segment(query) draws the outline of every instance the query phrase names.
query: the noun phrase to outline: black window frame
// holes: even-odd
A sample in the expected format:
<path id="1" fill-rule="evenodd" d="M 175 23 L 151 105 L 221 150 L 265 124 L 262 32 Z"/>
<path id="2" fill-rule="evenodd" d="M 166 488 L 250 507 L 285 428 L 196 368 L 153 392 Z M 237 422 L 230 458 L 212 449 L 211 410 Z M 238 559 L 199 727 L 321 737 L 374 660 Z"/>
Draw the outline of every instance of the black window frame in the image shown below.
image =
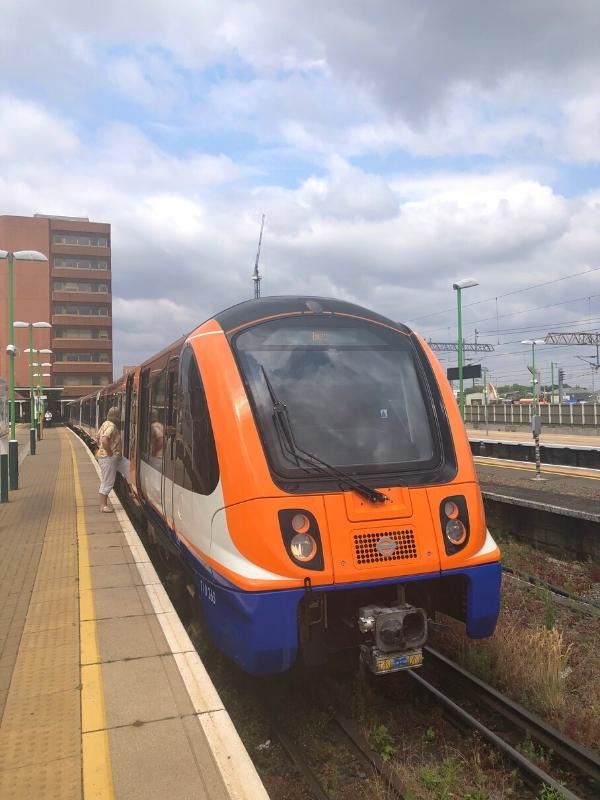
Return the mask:
<path id="1" fill-rule="evenodd" d="M 382 324 L 375 320 L 355 317 L 354 321 L 370 326 L 387 328 L 408 339 L 413 356 L 417 375 L 430 420 L 431 430 L 439 457 L 437 465 L 414 469 L 380 469 L 377 465 L 365 466 L 350 472 L 371 486 L 399 486 L 414 487 L 428 485 L 437 485 L 449 482 L 457 475 L 458 465 L 450 425 L 438 383 L 431 365 L 415 335 Z M 252 389 L 246 376 L 236 343 L 239 336 L 260 325 L 271 323 L 271 318 L 255 321 L 229 333 L 228 338 L 251 409 L 272 479 L 278 487 L 292 494 L 310 491 L 327 492 L 339 492 L 339 480 L 334 477 L 330 479 L 315 472 L 309 475 L 302 474 L 302 470 L 284 472 L 274 458 L 263 429 L 262 416 L 257 407 Z M 320 315 L 303 315 L 303 319 L 312 321 L 317 330 L 320 326 Z M 280 317 L 281 322 L 300 317 L 296 314 L 287 314 Z M 353 315 L 328 315 L 328 318 L 353 319 Z"/>
<path id="2" fill-rule="evenodd" d="M 220 470 L 216 445 L 210 412 L 200 370 L 192 347 L 188 344 L 184 346 L 179 359 L 176 401 L 177 410 L 174 476 L 174 482 L 181 487 L 203 495 L 211 495 L 220 481 Z M 185 434 L 191 430 L 191 437 Z"/>

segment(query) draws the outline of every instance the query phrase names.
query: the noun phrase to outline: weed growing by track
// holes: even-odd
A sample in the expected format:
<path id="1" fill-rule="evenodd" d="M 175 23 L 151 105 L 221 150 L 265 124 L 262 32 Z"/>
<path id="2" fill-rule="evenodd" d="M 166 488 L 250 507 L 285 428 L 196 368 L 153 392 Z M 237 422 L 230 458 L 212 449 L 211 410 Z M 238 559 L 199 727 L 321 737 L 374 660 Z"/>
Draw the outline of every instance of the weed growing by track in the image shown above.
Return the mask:
<path id="1" fill-rule="evenodd" d="M 570 594 L 586 599 L 600 602 L 600 565 L 592 560 L 582 561 L 569 561 L 559 559 L 541 550 L 536 549 L 527 544 L 518 542 L 511 538 L 499 536 L 494 533 L 499 542 L 501 548 L 503 565 L 525 572 L 562 589 Z"/>
<path id="2" fill-rule="evenodd" d="M 544 589 L 521 583 L 504 576 L 501 613 L 495 635 L 491 639 L 476 641 L 467 639 L 462 625 L 444 617 L 445 630 L 434 637 L 433 644 L 472 672 L 532 710 L 581 744 L 597 750 L 600 739 L 600 651 L 598 647 L 600 620 L 564 605 Z"/>

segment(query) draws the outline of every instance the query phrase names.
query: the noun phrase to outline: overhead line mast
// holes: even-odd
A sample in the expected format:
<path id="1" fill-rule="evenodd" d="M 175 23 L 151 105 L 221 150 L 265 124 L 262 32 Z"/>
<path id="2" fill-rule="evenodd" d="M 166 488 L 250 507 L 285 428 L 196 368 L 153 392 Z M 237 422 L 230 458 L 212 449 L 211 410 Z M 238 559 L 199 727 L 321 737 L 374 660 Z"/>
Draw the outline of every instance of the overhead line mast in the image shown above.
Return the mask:
<path id="1" fill-rule="evenodd" d="M 259 240 L 254 269 L 254 273 L 252 279 L 254 283 L 254 298 L 258 300 L 261 296 L 260 283 L 262 277 L 259 272 L 259 263 L 263 232 L 265 217 L 265 213 L 262 216 Z"/>

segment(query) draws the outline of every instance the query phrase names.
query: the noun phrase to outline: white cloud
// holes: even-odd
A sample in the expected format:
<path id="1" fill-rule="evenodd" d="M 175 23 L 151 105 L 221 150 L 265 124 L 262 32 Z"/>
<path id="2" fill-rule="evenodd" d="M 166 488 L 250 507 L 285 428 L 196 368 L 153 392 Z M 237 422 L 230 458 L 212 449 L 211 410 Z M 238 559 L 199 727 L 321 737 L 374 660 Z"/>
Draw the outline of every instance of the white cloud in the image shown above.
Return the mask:
<path id="1" fill-rule="evenodd" d="M 54 0 L 5 0 L 0 35 L 0 88 L 4 123 L 0 129 L 0 213 L 52 212 L 88 216 L 112 222 L 117 361 L 134 362 L 149 355 L 188 326 L 252 293 L 251 277 L 261 212 L 268 214 L 262 259 L 266 293 L 303 292 L 330 294 L 361 302 L 395 318 L 418 317 L 450 306 L 450 312 L 425 321 L 427 331 L 453 326 L 451 279 L 473 273 L 482 285 L 472 295 L 488 297 L 597 264 L 600 251 L 600 201 L 596 192 L 568 198 L 557 188 L 569 165 L 600 162 L 599 96 L 594 88 L 600 62 L 599 36 L 600 8 L 595 0 L 486 3 L 402 0 L 313 2 L 148 0 L 128 3 L 106 0 L 101 16 L 91 4 Z M 541 289 L 537 303 L 579 291 L 593 295 L 592 278 Z M 467 332 L 494 314 L 493 303 L 466 311 Z M 501 300 L 505 313 L 533 306 L 529 294 Z M 584 315 L 577 304 L 551 312 L 554 322 Z M 515 318 L 546 324 L 542 312 Z M 36 42 L 23 58 L 23 41 Z"/>
<path id="2" fill-rule="evenodd" d="M 51 113 L 38 104 L 18 99 L 8 94 L 0 94 L 0 107 L 2 111 L 2 123 L 0 127 L 0 158 L 9 160 L 19 158 L 23 153 L 32 154 L 39 160 L 55 157 L 61 158 L 74 155 L 80 145 L 77 135 L 70 123 Z"/>

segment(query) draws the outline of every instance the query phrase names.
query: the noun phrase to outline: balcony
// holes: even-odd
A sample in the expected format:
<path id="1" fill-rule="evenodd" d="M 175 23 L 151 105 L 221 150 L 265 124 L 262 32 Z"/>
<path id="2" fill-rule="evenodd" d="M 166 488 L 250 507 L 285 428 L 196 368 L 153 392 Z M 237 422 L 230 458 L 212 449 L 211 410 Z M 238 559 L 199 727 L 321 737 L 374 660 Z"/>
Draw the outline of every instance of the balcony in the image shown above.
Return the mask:
<path id="1" fill-rule="evenodd" d="M 51 255 L 73 256 L 75 255 L 85 257 L 109 258 L 111 253 L 111 247 L 105 247 L 85 246 L 76 244 L 72 245 L 64 244 L 57 244 L 51 243 Z"/>
<path id="2" fill-rule="evenodd" d="M 71 375 L 84 374 L 103 374 L 112 373 L 112 363 L 108 362 L 84 362 L 80 361 L 76 362 L 68 361 L 54 361 L 52 369 L 55 376 L 67 374 Z"/>
<path id="3" fill-rule="evenodd" d="M 97 304 L 110 302 L 111 294 L 110 292 L 85 292 L 63 291 L 52 291 L 52 300 L 58 302 L 70 302 L 93 303 Z"/>
<path id="4" fill-rule="evenodd" d="M 67 351 L 108 351 L 112 353 L 112 339 L 95 339 L 67 338 L 53 337 L 51 347 L 54 352 Z"/>
<path id="5" fill-rule="evenodd" d="M 53 326 L 74 327 L 88 328 L 93 327 L 112 328 L 112 316 L 103 316 L 93 315 L 87 316 L 83 315 L 53 314 L 51 321 Z"/>
<path id="6" fill-rule="evenodd" d="M 69 280 L 73 280 L 77 279 L 88 280 L 94 279 L 109 282 L 111 278 L 111 270 L 101 270 L 82 268 L 55 267 L 51 269 L 51 277 Z"/>

